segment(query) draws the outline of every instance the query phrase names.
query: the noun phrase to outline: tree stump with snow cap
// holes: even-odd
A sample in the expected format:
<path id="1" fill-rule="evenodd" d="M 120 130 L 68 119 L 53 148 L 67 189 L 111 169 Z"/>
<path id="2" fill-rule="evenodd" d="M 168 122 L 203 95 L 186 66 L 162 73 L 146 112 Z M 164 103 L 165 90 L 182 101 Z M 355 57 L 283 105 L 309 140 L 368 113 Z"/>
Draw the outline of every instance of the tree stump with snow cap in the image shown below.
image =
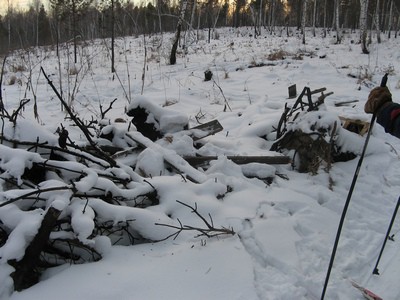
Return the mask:
<path id="1" fill-rule="evenodd" d="M 135 125 L 136 129 L 141 133 L 148 138 L 153 141 L 155 141 L 162 137 L 162 135 L 158 128 L 157 124 L 155 120 L 152 122 L 149 121 L 149 112 L 147 112 L 145 108 L 140 107 L 136 107 L 136 108 L 129 110 L 127 114 L 132 117 L 132 124 Z"/>
<path id="2" fill-rule="evenodd" d="M 188 129 L 188 117 L 180 112 L 172 110 L 168 108 L 162 107 L 151 102 L 150 100 L 143 96 L 138 96 L 128 108 L 127 113 L 128 116 L 132 117 L 132 124 L 135 125 L 136 129 L 146 137 L 153 141 L 157 140 L 164 136 L 167 133 L 173 133 Z"/>

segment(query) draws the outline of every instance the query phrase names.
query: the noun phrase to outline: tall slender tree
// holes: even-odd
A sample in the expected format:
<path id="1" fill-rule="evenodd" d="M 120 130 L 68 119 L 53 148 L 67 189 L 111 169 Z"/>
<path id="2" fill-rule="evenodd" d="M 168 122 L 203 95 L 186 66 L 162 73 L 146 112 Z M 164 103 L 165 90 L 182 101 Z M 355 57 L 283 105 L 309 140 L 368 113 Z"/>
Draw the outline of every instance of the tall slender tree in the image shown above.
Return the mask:
<path id="1" fill-rule="evenodd" d="M 374 17 L 374 21 L 376 30 L 377 37 L 377 41 L 380 45 L 381 41 L 381 36 L 380 19 L 380 0 L 376 0 L 376 4 Z"/>
<path id="2" fill-rule="evenodd" d="M 305 35 L 306 37 L 306 30 L 307 12 L 307 6 L 308 2 L 307 0 L 303 0 L 302 17 L 302 29 L 303 39 L 302 41 L 304 45 L 306 42 Z"/>
<path id="3" fill-rule="evenodd" d="M 367 20 L 368 14 L 368 8 L 369 0 L 360 0 L 360 22 L 359 26 L 360 30 L 360 39 L 362 51 L 362 53 L 367 54 L 369 54 L 367 42 L 367 24 L 368 18 Z"/>
<path id="4" fill-rule="evenodd" d="M 313 35 L 315 38 L 316 34 L 316 21 L 317 5 L 317 0 L 313 0 L 314 4 L 313 2 L 313 9 L 312 26 Z"/>
<path id="5" fill-rule="evenodd" d="M 389 15 L 388 20 L 388 38 L 391 38 L 392 25 L 393 19 L 393 12 L 394 2 L 391 0 L 390 3 Z"/>
<path id="6" fill-rule="evenodd" d="M 340 2 L 342 1 L 338 0 L 335 0 L 335 20 L 336 38 L 336 43 L 339 44 L 341 43 L 341 39 L 340 24 Z"/>
<path id="7" fill-rule="evenodd" d="M 178 20 L 177 27 L 175 35 L 175 39 L 172 46 L 170 57 L 170 64 L 172 65 L 176 64 L 176 53 L 180 37 L 182 27 L 182 23 L 183 23 L 186 10 L 188 3 L 189 0 L 181 0 L 180 5 L 180 12 Z"/>
<path id="8" fill-rule="evenodd" d="M 115 71 L 115 44 L 115 18 L 114 5 L 114 1 L 116 0 L 111 0 L 111 72 L 114 73 Z"/>
<path id="9" fill-rule="evenodd" d="M 323 34 L 325 38 L 327 34 L 326 25 L 327 27 L 327 0 L 324 0 L 323 17 Z"/>
<path id="10" fill-rule="evenodd" d="M 61 20 L 65 21 L 69 21 L 69 26 L 71 29 L 72 34 L 72 38 L 74 45 L 74 62 L 77 63 L 77 40 L 79 36 L 78 27 L 78 22 L 80 18 L 85 12 L 93 1 L 94 0 L 49 0 L 51 6 L 56 13 L 57 13 Z"/>

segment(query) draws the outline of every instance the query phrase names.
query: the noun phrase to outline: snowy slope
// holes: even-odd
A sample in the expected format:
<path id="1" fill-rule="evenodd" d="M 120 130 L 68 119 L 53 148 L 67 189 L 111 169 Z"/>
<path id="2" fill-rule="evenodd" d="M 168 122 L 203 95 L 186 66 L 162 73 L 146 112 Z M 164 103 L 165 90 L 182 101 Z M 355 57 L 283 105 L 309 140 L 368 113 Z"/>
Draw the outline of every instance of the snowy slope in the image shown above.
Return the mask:
<path id="1" fill-rule="evenodd" d="M 109 59 L 102 40 L 80 49 L 83 63 L 77 63 L 79 88 L 72 105 L 82 118 L 99 117 L 99 104 L 106 108 L 112 100 L 117 99 L 108 117 L 129 120 L 123 109 L 141 93 L 155 105 L 165 105 L 188 116 L 190 127 L 197 125 L 196 118 L 203 122 L 218 119 L 224 128 L 222 132 L 206 138 L 207 144 L 199 150 L 199 154 L 220 156 L 207 171 L 196 173 L 199 183 L 184 182 L 180 176 L 154 176 L 149 180 L 161 194 L 160 204 L 146 209 L 149 216 L 167 212 L 184 224 L 200 226 L 202 221 L 176 200 L 197 207 L 204 216 L 210 214 L 215 226 L 233 228 L 235 235 L 208 239 L 195 237 L 196 233 L 190 231 L 162 242 L 129 246 L 99 246 L 104 253 L 102 261 L 81 265 L 65 265 L 47 271 L 38 284 L 21 292 L 14 292 L 9 299 L 269 299 L 320 299 L 338 224 L 358 159 L 334 164 L 328 173 L 322 166 L 316 175 L 299 173 L 288 165 L 270 166 L 258 165 L 248 166 L 251 172 L 262 171 L 275 176 L 272 184 L 244 176 L 245 169 L 226 159 L 225 155 L 272 155 L 270 149 L 274 139 L 260 138 L 277 125 L 286 103 L 292 105 L 296 99 L 288 99 L 287 87 L 297 84 L 298 94 L 305 86 L 315 89 L 324 87 L 334 94 L 326 98 L 324 108 L 332 117 L 343 116 L 369 121 L 371 116 L 363 113 L 363 106 L 371 88 L 378 85 L 384 73 L 390 72 L 388 85 L 395 101 L 400 99 L 400 57 L 398 39 L 384 40 L 382 44 L 371 44 L 370 55 L 362 55 L 355 34 L 345 33 L 341 45 L 334 44 L 334 37 L 325 38 L 308 36 L 306 46 L 295 34 L 291 37 L 267 34 L 257 39 L 250 37 L 251 29 L 219 29 L 219 39 L 210 42 L 187 39 L 186 53 L 181 53 L 176 66 L 167 65 L 171 35 L 146 37 L 149 54 L 144 58 L 143 37 L 118 39 L 117 78 L 110 73 Z M 400 192 L 400 141 L 384 132 L 378 124 L 373 130 L 344 225 L 325 299 L 364 299 L 350 283 L 350 278 L 386 299 L 399 299 L 400 246 L 397 240 L 388 242 L 379 266 L 381 275 L 371 275 Z M 49 141 L 60 124 L 68 125 L 57 99 L 39 71 L 37 60 L 58 85 L 58 63 L 51 49 L 41 49 L 34 53 L 24 53 L 7 58 L 10 66 L 5 76 L 6 83 L 15 75 L 18 84 L 3 86 L 3 99 L 9 111 L 16 107 L 22 98 L 32 98 L 32 89 L 37 95 L 40 130 L 47 129 Z M 147 158 L 143 156 L 142 167 L 157 174 L 159 152 L 176 159 L 169 151 L 183 155 L 196 151 L 189 142 L 180 135 L 169 146 L 160 141 Z M 342 147 L 360 154 L 365 140 L 355 134 L 347 134 Z M 27 72 L 13 72 L 10 65 L 24 64 L 33 68 L 31 90 L 26 90 Z M 167 236 L 166 228 L 149 221 L 143 230 L 154 236 Z M 5 300 L 9 283 L 8 270 L 3 257 L 0 286 Z M 23 112 L 24 122 L 35 122 L 32 102 Z M 74 93 L 75 78 L 63 82 L 64 94 Z M 282 51 L 286 55 L 284 60 L 268 60 L 269 55 Z M 61 62 L 62 73 L 67 77 L 70 62 L 65 57 Z M 69 129 L 72 140 L 84 139 L 78 129 Z M 204 72 L 208 69 L 213 72 L 213 81 L 204 82 Z M 30 125 L 19 135 L 34 135 L 35 129 Z M 359 100 L 349 105 L 336 107 L 336 102 Z M 228 186 L 233 189 L 221 199 L 216 198 Z M 394 223 L 392 233 L 396 234 L 400 226 L 400 219 Z M 141 79 L 145 58 L 146 62 L 144 83 Z M 0 217 L 6 215 L 6 207 L 0 209 Z M 7 251 L 15 250 L 19 245 L 9 245 Z M 261 67 L 247 68 L 255 64 L 266 64 Z"/>

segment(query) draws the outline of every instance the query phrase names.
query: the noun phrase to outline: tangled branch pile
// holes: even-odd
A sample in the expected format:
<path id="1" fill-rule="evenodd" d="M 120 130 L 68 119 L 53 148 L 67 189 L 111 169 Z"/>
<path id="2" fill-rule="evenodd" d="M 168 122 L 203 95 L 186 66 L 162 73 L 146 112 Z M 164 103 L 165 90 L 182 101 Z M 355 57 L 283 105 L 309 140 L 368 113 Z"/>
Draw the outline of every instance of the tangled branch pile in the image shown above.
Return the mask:
<path id="1" fill-rule="evenodd" d="M 9 289 L 21 290 L 36 283 L 43 269 L 66 263 L 79 263 L 99 260 L 112 244 L 127 245 L 137 243 L 159 241 L 178 234 L 183 230 L 193 230 L 207 237 L 220 234 L 235 234 L 231 228 L 215 228 L 211 218 L 211 223 L 201 216 L 196 204 L 183 204 L 198 216 L 196 225 L 183 225 L 179 219 L 173 217 L 174 207 L 160 207 L 160 198 L 169 197 L 165 190 L 161 196 L 160 190 L 166 189 L 166 185 L 199 183 L 207 186 L 215 199 L 228 190 L 226 186 L 208 179 L 206 175 L 193 168 L 173 151 L 167 151 L 138 132 L 131 125 L 112 122 L 104 119 L 97 123 L 84 123 L 73 111 L 67 110 L 72 121 L 84 134 L 86 141 L 79 143 L 70 139 L 67 129 L 62 125 L 57 131 L 58 136 L 33 123 L 17 118 L 27 102 L 21 102 L 20 107 L 11 115 L 1 106 L 0 180 L 1 184 L 0 201 L 0 264 L 2 269 L 0 281 L 5 282 Z M 179 166 L 179 173 L 163 165 L 165 161 L 171 166 Z M 162 180 L 160 174 L 168 176 L 169 180 Z"/>

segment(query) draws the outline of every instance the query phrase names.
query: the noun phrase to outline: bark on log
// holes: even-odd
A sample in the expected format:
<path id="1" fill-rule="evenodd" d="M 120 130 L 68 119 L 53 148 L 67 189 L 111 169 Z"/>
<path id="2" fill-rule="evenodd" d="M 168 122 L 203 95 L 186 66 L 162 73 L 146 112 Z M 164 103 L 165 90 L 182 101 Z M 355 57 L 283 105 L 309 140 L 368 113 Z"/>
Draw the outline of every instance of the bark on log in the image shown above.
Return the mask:
<path id="1" fill-rule="evenodd" d="M 27 248 L 24 256 L 20 261 L 16 262 L 9 262 L 16 270 L 11 275 L 14 281 L 14 290 L 19 291 L 28 288 L 38 282 L 39 276 L 40 274 L 37 268 L 39 264 L 39 260 L 40 254 L 46 245 L 53 227 L 54 227 L 59 216 L 61 212 L 54 207 L 50 207 L 47 211 L 43 219 L 40 227 L 36 235 Z"/>

